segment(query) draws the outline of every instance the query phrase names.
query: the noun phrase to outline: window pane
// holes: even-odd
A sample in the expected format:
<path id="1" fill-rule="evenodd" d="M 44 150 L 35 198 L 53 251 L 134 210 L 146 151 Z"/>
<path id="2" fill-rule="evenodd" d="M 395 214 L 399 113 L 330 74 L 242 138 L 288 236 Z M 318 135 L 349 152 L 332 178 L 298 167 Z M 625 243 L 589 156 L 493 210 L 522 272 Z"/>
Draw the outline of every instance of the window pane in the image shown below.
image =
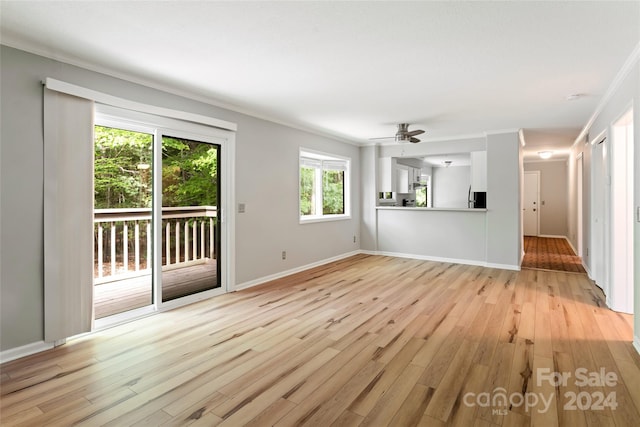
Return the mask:
<path id="1" fill-rule="evenodd" d="M 427 207 L 427 198 L 426 196 L 427 192 L 427 188 L 425 187 L 421 187 L 416 189 L 416 193 L 415 206 L 420 207 Z"/>
<path id="2" fill-rule="evenodd" d="M 95 263 L 94 278 L 94 312 L 97 319 L 139 308 L 152 304 L 152 221 L 151 208 L 152 204 L 153 150 L 153 135 L 150 134 L 96 125 L 94 129 L 94 256 Z"/>
<path id="3" fill-rule="evenodd" d="M 300 215 L 304 216 L 307 215 L 316 215 L 315 196 L 317 186 L 315 183 L 315 169 L 310 167 L 302 166 L 300 169 Z"/>
<path id="4" fill-rule="evenodd" d="M 336 170 L 323 170 L 323 215 L 341 214 L 345 214 L 344 205 L 344 171 Z"/>
<path id="5" fill-rule="evenodd" d="M 163 302 L 221 287 L 220 231 L 218 217 L 220 194 L 220 180 L 218 172 L 220 168 L 220 146 L 212 144 L 175 137 L 164 136 L 162 140 L 162 222 L 163 226 L 162 241 L 162 298 Z"/>

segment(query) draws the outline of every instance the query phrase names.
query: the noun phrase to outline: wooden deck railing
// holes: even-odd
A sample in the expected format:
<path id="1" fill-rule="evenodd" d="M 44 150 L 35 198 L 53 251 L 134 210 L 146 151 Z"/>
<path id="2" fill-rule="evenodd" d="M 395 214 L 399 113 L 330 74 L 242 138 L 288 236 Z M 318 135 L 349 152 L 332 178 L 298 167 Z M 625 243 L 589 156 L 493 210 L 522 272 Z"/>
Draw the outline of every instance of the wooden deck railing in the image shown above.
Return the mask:
<path id="1" fill-rule="evenodd" d="M 123 209 L 94 209 L 94 254 L 95 258 L 94 281 L 97 284 L 143 274 L 149 274 L 151 266 L 153 244 L 152 239 L 152 217 L 150 208 L 127 208 Z M 162 262 L 163 270 L 206 262 L 206 260 L 216 258 L 216 234 L 217 208 L 213 206 L 195 207 L 163 207 L 162 219 L 164 238 L 162 250 Z"/>

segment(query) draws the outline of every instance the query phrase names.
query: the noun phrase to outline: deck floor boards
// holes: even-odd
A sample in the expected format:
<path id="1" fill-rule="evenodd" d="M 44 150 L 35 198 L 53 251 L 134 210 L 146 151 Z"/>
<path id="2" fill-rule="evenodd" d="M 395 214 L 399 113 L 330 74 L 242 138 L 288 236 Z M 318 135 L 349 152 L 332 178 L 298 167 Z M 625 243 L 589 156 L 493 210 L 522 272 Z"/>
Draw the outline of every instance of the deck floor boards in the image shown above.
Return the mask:
<path id="1" fill-rule="evenodd" d="M 94 285 L 94 305 L 95 315 L 97 319 L 150 305 L 152 301 L 152 279 L 151 274 Z M 204 290 L 214 288 L 216 283 L 216 261 L 163 271 L 162 278 L 163 282 L 162 291 L 163 298 L 167 300 Z"/>

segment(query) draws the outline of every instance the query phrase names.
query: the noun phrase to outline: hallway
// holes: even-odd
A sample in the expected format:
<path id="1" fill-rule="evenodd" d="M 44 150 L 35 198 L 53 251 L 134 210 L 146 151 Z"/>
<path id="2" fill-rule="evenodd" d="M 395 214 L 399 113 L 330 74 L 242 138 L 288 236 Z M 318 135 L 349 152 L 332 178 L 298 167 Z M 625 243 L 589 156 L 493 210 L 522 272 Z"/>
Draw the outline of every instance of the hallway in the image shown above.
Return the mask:
<path id="1" fill-rule="evenodd" d="M 547 270 L 580 273 L 586 273 L 580 257 L 576 255 L 566 239 L 562 238 L 550 238 L 530 236 L 524 236 L 524 244 L 525 254 L 522 264 L 522 268 Z"/>

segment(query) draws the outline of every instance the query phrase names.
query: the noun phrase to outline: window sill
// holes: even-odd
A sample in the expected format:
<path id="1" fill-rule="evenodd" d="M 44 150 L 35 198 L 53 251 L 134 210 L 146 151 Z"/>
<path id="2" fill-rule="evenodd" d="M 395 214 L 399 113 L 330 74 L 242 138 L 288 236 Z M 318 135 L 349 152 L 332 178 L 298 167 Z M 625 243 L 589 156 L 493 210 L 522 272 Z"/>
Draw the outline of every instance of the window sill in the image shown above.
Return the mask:
<path id="1" fill-rule="evenodd" d="M 300 217 L 299 222 L 301 224 L 324 222 L 347 220 L 351 219 L 351 215 L 328 215 L 326 216 L 316 216 Z"/>

